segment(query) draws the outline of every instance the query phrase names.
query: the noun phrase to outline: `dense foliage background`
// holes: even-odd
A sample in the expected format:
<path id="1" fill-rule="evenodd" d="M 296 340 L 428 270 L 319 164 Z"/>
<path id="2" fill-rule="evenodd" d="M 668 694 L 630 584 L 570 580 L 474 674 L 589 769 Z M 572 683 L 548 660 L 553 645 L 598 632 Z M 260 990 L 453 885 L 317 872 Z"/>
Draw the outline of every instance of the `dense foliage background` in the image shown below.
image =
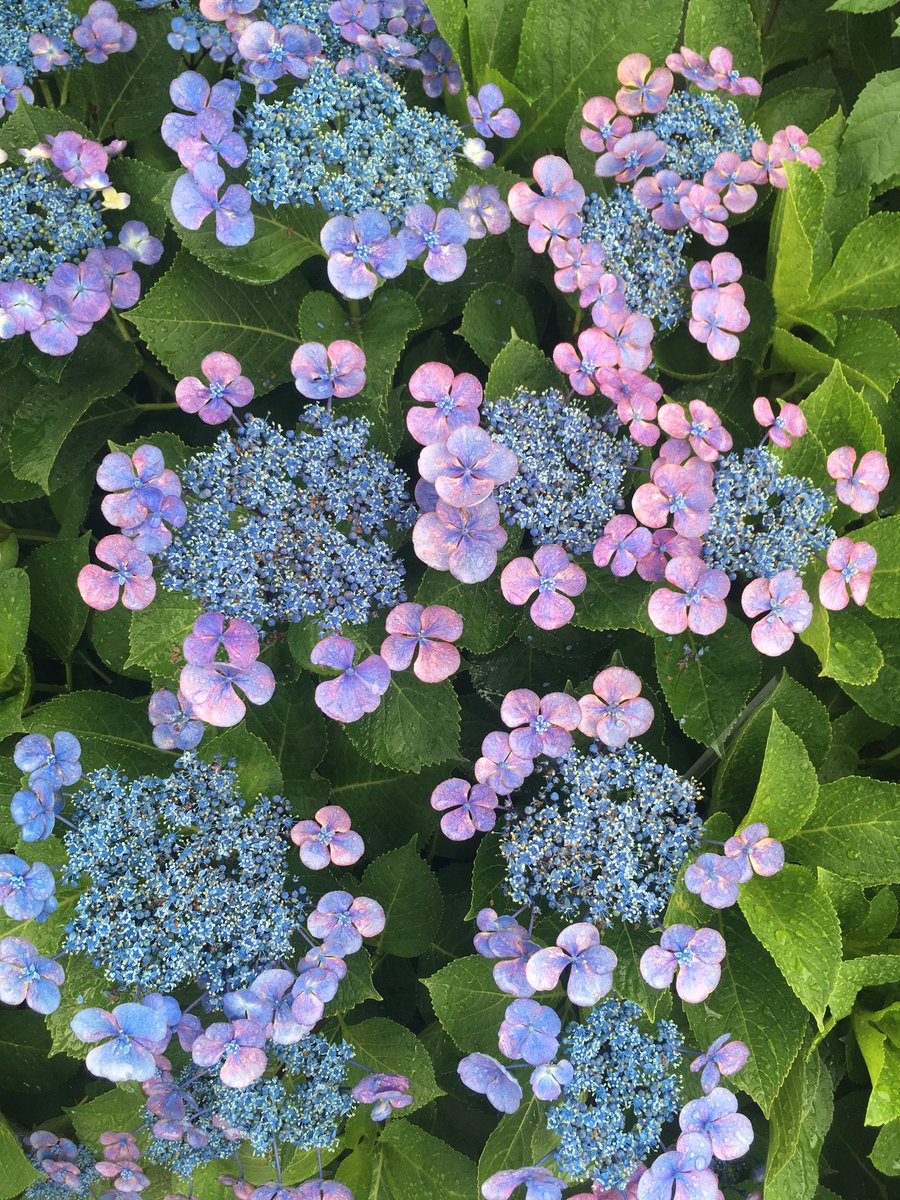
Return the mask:
<path id="1" fill-rule="evenodd" d="M 329 801 L 346 807 L 367 844 L 358 887 L 384 905 L 388 924 L 330 1010 L 335 1025 L 381 1069 L 409 1074 L 416 1103 L 381 1128 L 359 1115 L 347 1127 L 338 1174 L 360 1200 L 471 1199 L 491 1172 L 536 1161 L 548 1144 L 537 1101 L 504 1118 L 462 1086 L 455 1070 L 462 1052 L 492 1052 L 508 999 L 493 988 L 489 963 L 472 953 L 473 913 L 500 893 L 496 834 L 457 846 L 441 835 L 428 800 L 435 783 L 473 762 L 509 688 L 585 690 L 586 681 L 612 660 L 640 672 L 658 717 L 644 744 L 705 787 L 710 836 L 726 838 L 751 809 L 785 844 L 789 866 L 733 909 L 701 915 L 696 898 L 677 890 L 668 916 L 722 929 L 729 947 L 722 983 L 706 1005 L 683 1006 L 644 987 L 634 965 L 652 935 L 615 933 L 622 992 L 651 1011 L 670 1012 L 701 1048 L 726 1030 L 751 1046 L 751 1061 L 735 1082 L 756 1131 L 751 1167 L 766 1161 L 765 1200 L 868 1200 L 895 1195 L 900 1175 L 900 803 L 894 774 L 900 751 L 900 487 L 892 481 L 865 533 L 880 555 L 868 608 L 822 611 L 785 659 L 762 659 L 735 615 L 699 656 L 695 635 L 667 640 L 646 619 L 647 587 L 632 580 L 592 579 L 568 630 L 545 634 L 503 600 L 496 579 L 466 587 L 408 558 L 408 593 L 463 613 L 463 671 L 434 688 L 397 676 L 377 716 L 343 729 L 315 709 L 305 626 L 272 635 L 263 655 L 279 680 L 274 698 L 228 732 L 207 731 L 200 754 L 236 756 L 245 793 L 284 794 L 298 817 Z M 318 209 L 257 209 L 257 237 L 238 249 L 172 223 L 168 202 L 177 163 L 158 133 L 182 59 L 166 42 L 170 11 L 131 11 L 136 50 L 47 80 L 37 99 L 0 121 L 0 146 L 10 154 L 64 128 L 129 142 L 109 174 L 165 247 L 160 263 L 142 269 L 143 297 L 136 307 L 98 325 L 68 357 L 45 357 L 21 337 L 0 343 L 0 769 L 7 798 L 21 785 L 11 749 L 22 732 L 72 731 L 82 742 L 85 766 L 167 774 L 175 756 L 152 747 L 146 710 L 151 689 L 177 686 L 181 644 L 200 609 L 189 597 L 163 591 L 145 612 L 89 612 L 74 585 L 96 539 L 108 533 L 93 480 L 107 447 L 155 442 L 175 470 L 214 434 L 174 406 L 174 385 L 213 350 L 234 353 L 258 390 L 252 411 L 292 423 L 299 405 L 288 367 L 298 342 L 352 336 L 368 354 L 368 387 L 345 407 L 372 420 L 374 441 L 415 478 L 415 449 L 404 428 L 411 370 L 432 358 L 479 375 L 489 398 L 557 376 L 547 356 L 571 334 L 573 313 L 519 227 L 470 247 L 470 266 L 459 282 L 439 286 L 415 267 L 352 309 L 328 285 L 318 234 L 325 217 Z M 677 46 L 729 46 L 740 69 L 765 80 L 761 97 L 739 102 L 767 137 L 787 123 L 802 125 L 824 157 L 820 171 L 796 173 L 734 228 L 729 247 L 741 256 L 752 323 L 735 360 L 719 365 L 680 328 L 653 346 L 668 396 L 707 399 L 741 440 L 755 439 L 750 407 L 757 394 L 802 401 L 811 434 L 785 456 L 792 470 L 823 476 L 824 450 L 843 443 L 900 452 L 900 314 L 895 283 L 900 271 L 900 77 L 896 5 L 857 0 L 431 0 L 433 15 L 462 67 L 466 90 L 497 81 L 523 123 L 486 175 L 505 194 L 542 153 L 566 155 L 589 192 L 597 181 L 578 135 L 584 99 L 614 92 L 618 59 L 640 49 L 657 61 Z M 41 1127 L 91 1143 L 101 1130 L 136 1123 L 142 1097 L 135 1083 L 114 1088 L 86 1073 L 67 1022 L 83 1003 L 106 1003 L 108 984 L 86 964 L 72 970 L 52 1019 L 21 1008 L 0 1013 L 0 1200 L 10 1200 L 36 1177 L 15 1136 Z M 59 911 L 30 938 L 53 954 L 75 898 L 62 890 Z M 196 1189 L 202 1200 L 228 1195 L 210 1171 Z M 179 1188 L 158 1172 L 150 1200 Z M 15 846 L 18 830 L 2 812 L 3 845 Z M 464 94 L 438 102 L 460 116 Z M 306 1160 L 292 1164 L 294 1182 L 313 1169 Z"/>

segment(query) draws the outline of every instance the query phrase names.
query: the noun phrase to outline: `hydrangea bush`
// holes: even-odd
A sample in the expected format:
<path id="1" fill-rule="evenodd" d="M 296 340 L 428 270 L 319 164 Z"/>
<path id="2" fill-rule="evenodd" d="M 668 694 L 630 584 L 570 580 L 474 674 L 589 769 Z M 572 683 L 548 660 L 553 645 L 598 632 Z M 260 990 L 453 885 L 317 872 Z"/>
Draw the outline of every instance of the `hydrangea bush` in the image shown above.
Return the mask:
<path id="1" fill-rule="evenodd" d="M 0 772 L 5 786 L 0 884 L 0 1200 L 420 1200 L 867 1200 L 894 1195 L 900 1175 L 900 518 L 897 514 L 900 229 L 896 15 L 874 0 L 93 0 L 0 0 Z"/>

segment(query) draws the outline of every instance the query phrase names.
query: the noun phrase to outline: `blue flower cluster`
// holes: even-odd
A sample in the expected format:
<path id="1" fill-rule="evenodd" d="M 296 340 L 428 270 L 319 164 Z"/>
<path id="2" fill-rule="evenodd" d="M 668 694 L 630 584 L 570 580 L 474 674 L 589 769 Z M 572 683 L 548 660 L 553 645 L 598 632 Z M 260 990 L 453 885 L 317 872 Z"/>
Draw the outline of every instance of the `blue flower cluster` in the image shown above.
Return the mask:
<path id="1" fill-rule="evenodd" d="M 709 565 L 726 571 L 732 579 L 739 575 L 770 578 L 788 568 L 801 573 L 815 553 L 824 553 L 836 536 L 828 521 L 831 505 L 829 497 L 807 479 L 784 472 L 777 457 L 766 449 L 753 448 L 727 454 L 717 462 L 714 486 L 715 500 L 711 513 L 711 525 L 703 540 L 703 557 Z"/>
<path id="2" fill-rule="evenodd" d="M 101 1178 L 96 1171 L 94 1158 L 87 1146 L 77 1146 L 65 1139 L 62 1143 L 65 1147 L 60 1157 L 53 1159 L 62 1169 L 53 1170 L 51 1174 L 43 1173 L 24 1192 L 25 1200 L 82 1200 L 90 1194 Z M 38 1149 L 29 1153 L 29 1139 L 25 1139 L 25 1148 L 30 1160 L 36 1168 L 43 1171 L 42 1165 L 46 1158 L 46 1153 Z"/>
<path id="3" fill-rule="evenodd" d="M 0 0 L 0 66 L 11 64 L 18 68 L 27 80 L 33 79 L 41 69 L 35 62 L 35 58 L 28 41 L 35 35 L 42 35 L 46 38 L 58 40 L 60 47 L 70 54 L 74 51 L 72 32 L 79 19 L 71 11 L 67 0 Z M 3 106 L 0 102 L 0 112 Z"/>
<path id="4" fill-rule="evenodd" d="M 583 224 L 582 240 L 586 243 L 597 242 L 602 245 L 607 270 L 621 279 L 628 308 L 654 319 L 662 330 L 670 329 L 686 315 L 689 296 L 684 291 L 688 274 L 688 264 L 683 256 L 683 250 L 690 231 L 686 226 L 673 231 L 665 230 L 653 219 L 651 211 L 637 202 L 631 188 L 616 187 L 610 197 L 594 193 L 587 197 L 582 210 Z"/>
<path id="5" fill-rule="evenodd" d="M 701 793 L 695 784 L 628 743 L 617 752 L 601 752 L 595 743 L 587 755 L 574 749 L 557 761 L 540 795 L 518 814 L 511 814 L 500 845 L 507 864 L 506 891 L 516 904 L 545 905 L 564 915 L 603 923 L 615 917 L 630 923 L 654 922 L 664 912 L 679 870 L 689 852 L 697 846 L 703 825 L 695 809 Z"/>
<path id="6" fill-rule="evenodd" d="M 11 165 L 0 168 L 0 281 L 26 280 L 39 285 L 45 283 L 58 265 L 67 262 L 77 263 L 93 248 L 102 246 L 113 236 L 104 226 L 100 196 L 94 190 L 68 185 L 48 159 L 41 159 L 25 165 Z"/>
<path id="7" fill-rule="evenodd" d="M 130 51 L 136 43 L 136 32 L 132 26 L 121 20 L 115 7 L 109 0 L 95 0 L 78 16 L 66 0 L 0 0 L 0 115 L 15 110 L 20 100 L 30 104 L 34 102 L 34 93 L 29 84 L 39 74 L 61 67 L 76 68 L 85 63 L 104 63 L 112 54 Z"/>
<path id="8" fill-rule="evenodd" d="M 562 1034 L 563 1053 L 574 1069 L 572 1081 L 564 1087 L 561 1097 L 549 1106 L 546 1116 L 547 1127 L 561 1138 L 553 1154 L 560 1173 L 574 1181 L 591 1178 L 597 1190 L 620 1188 L 623 1192 L 638 1165 L 660 1144 L 662 1127 L 678 1113 L 681 1086 L 675 1063 L 683 1045 L 680 1032 L 672 1022 L 663 1019 L 651 1027 L 641 1009 L 631 1001 L 611 999 L 588 1010 L 579 1021 L 569 1021 Z"/>
<path id="9" fill-rule="evenodd" d="M 108 767 L 92 773 L 72 799 L 74 827 L 64 835 L 70 859 L 63 875 L 69 884 L 85 883 L 66 931 L 65 950 L 87 956 L 117 984 L 170 992 L 184 982 L 199 978 L 212 997 L 249 982 L 260 968 L 291 953 L 291 936 L 301 927 L 306 911 L 301 893 L 291 889 L 288 870 L 290 816 L 281 797 L 260 797 L 251 811 L 245 811 L 232 764 L 205 763 L 189 752 L 177 761 L 171 777 L 143 776 L 132 781 Z"/>
<path id="10" fill-rule="evenodd" d="M 296 1045 L 273 1048 L 285 1069 L 275 1078 L 263 1078 L 243 1088 L 228 1087 L 213 1077 L 199 1075 L 191 1065 L 170 1082 L 152 1083 L 145 1089 L 153 1101 L 153 1112 L 158 1115 L 160 1093 L 168 1090 L 186 1116 L 176 1123 L 164 1118 L 151 1124 L 148 1158 L 188 1179 L 203 1164 L 231 1156 L 237 1142 L 247 1142 L 254 1153 L 264 1156 L 271 1153 L 272 1145 L 286 1143 L 300 1151 L 329 1149 L 337 1141 L 343 1122 L 356 1107 L 347 1082 L 347 1067 L 354 1054 L 353 1046 L 342 1040 L 332 1043 L 312 1032 Z"/>
<path id="11" fill-rule="evenodd" d="M 683 179 L 700 180 L 714 165 L 718 156 L 723 153 L 736 153 L 742 161 L 750 160 L 753 144 L 763 136 L 757 127 L 744 122 L 736 105 L 732 100 L 722 99 L 713 94 L 681 91 L 671 94 L 665 106 L 649 126 L 668 147 L 661 166 L 678 173 Z"/>
<path id="12" fill-rule="evenodd" d="M 178 0 L 178 13 L 172 19 L 167 41 L 171 48 L 193 56 L 207 50 L 212 61 L 221 63 L 233 55 L 236 49 L 233 37 L 223 22 L 209 20 L 188 0 Z"/>
<path id="13" fill-rule="evenodd" d="M 635 462 L 640 449 L 625 432 L 613 437 L 602 421 L 588 412 L 582 402 L 553 389 L 537 395 L 520 386 L 513 395 L 486 403 L 483 408 L 484 424 L 491 436 L 515 454 L 519 465 L 518 473 L 510 482 L 500 485 L 495 493 L 504 521 L 524 528 L 537 546 L 557 544 L 574 554 L 589 552 L 616 511 L 622 508 L 627 467 Z"/>
<path id="14" fill-rule="evenodd" d="M 189 491 L 187 520 L 165 553 L 163 586 L 188 593 L 203 601 L 205 609 L 244 619 L 259 627 L 316 616 L 325 630 L 365 622 L 376 609 L 403 601 L 403 565 L 389 542 L 394 533 L 411 525 L 413 518 L 403 476 L 388 457 L 368 445 L 369 422 L 332 416 L 319 406 L 309 406 L 302 415 L 310 430 L 284 431 L 266 419 L 250 417 L 237 433 L 223 432 L 212 450 L 198 455 L 186 466 L 181 479 Z"/>
<path id="15" fill-rule="evenodd" d="M 307 82 L 284 99 L 269 101 L 260 97 L 250 109 L 244 131 L 250 146 L 247 162 L 248 187 L 253 198 L 262 204 L 320 204 L 327 213 L 355 215 L 370 207 L 386 215 L 395 228 L 400 226 L 412 204 L 448 198 L 457 172 L 457 159 L 463 139 L 459 125 L 444 115 L 408 105 L 399 87 L 385 75 L 374 71 L 339 75 L 326 60 L 313 64 Z"/>

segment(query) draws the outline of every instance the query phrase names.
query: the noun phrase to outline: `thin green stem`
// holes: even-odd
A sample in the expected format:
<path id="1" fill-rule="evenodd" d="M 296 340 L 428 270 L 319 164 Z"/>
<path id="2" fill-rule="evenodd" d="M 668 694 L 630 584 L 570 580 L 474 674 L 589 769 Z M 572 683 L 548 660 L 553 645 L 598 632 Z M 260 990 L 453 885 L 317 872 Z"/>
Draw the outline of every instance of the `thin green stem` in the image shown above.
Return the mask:
<path id="1" fill-rule="evenodd" d="M 101 679 L 106 684 L 112 684 L 113 680 L 112 676 L 96 664 L 88 654 L 81 650 L 77 651 L 79 659 Z"/>
<path id="2" fill-rule="evenodd" d="M 175 396 L 175 385 L 168 373 L 158 366 L 148 358 L 144 358 L 142 362 L 142 370 L 157 386 L 167 394 Z M 151 405 L 142 405 L 141 407 L 154 407 Z M 174 405 L 165 407 L 176 407 Z"/>
<path id="3" fill-rule="evenodd" d="M 131 343 L 135 340 L 131 332 L 121 317 L 116 309 L 112 308 L 110 310 L 116 330 L 124 341 Z"/>
<path id="4" fill-rule="evenodd" d="M 174 410 L 179 408 L 178 404 L 173 401 L 171 402 L 138 403 L 133 406 L 135 410 L 144 412 L 150 411 Z"/>
<path id="5" fill-rule="evenodd" d="M 4 535 L 15 534 L 20 541 L 47 542 L 52 542 L 57 540 L 57 535 L 37 530 L 13 528 L 8 528 L 0 530 L 0 534 Z"/>

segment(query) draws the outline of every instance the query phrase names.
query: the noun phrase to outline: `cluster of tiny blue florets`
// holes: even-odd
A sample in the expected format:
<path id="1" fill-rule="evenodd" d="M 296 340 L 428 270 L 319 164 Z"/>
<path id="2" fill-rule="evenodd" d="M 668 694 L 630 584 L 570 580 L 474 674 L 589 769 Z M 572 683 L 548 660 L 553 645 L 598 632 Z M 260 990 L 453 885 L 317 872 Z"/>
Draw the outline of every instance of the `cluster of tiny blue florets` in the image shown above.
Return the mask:
<path id="1" fill-rule="evenodd" d="M 213 1076 L 199 1076 L 191 1065 L 178 1074 L 171 1088 L 185 1103 L 186 1116 L 180 1138 L 160 1137 L 151 1129 L 147 1158 L 187 1178 L 203 1164 L 232 1155 L 236 1143 L 247 1142 L 254 1153 L 263 1156 L 270 1154 L 273 1144 L 287 1144 L 301 1151 L 329 1149 L 337 1142 L 343 1123 L 355 1107 L 348 1085 L 347 1070 L 355 1050 L 344 1040 L 331 1043 L 319 1034 L 309 1034 L 293 1046 L 272 1046 L 272 1054 L 283 1062 L 287 1072 L 272 1078 L 263 1078 L 242 1089 L 225 1086 Z"/>
<path id="2" fill-rule="evenodd" d="M 709 565 L 726 571 L 732 578 L 741 575 L 751 578 L 770 577 L 789 567 L 801 573 L 815 553 L 824 553 L 836 536 L 828 521 L 831 506 L 827 495 L 807 479 L 784 472 L 778 459 L 769 450 L 753 448 L 724 455 L 717 464 L 715 480 L 715 500 L 711 514 L 711 526 L 704 539 L 703 557 Z"/>
<path id="3" fill-rule="evenodd" d="M 753 144 L 762 137 L 758 127 L 745 124 L 735 103 L 712 94 L 682 91 L 671 94 L 665 106 L 649 126 L 668 147 L 665 158 L 657 169 L 665 168 L 674 171 L 684 179 L 700 182 L 706 172 L 712 168 L 719 154 L 729 152 L 736 153 L 742 161 L 750 160 Z"/>
<path id="4" fill-rule="evenodd" d="M 463 140 L 459 126 L 445 115 L 407 104 L 400 89 L 382 73 L 373 70 L 339 75 L 328 62 L 314 63 L 304 87 L 295 89 L 287 99 L 258 99 L 250 109 L 245 129 L 250 148 L 247 163 L 248 187 L 254 199 L 263 204 L 321 205 L 327 213 L 355 215 L 365 209 L 377 209 L 398 228 L 412 204 L 448 198 L 457 172 L 457 155 Z"/>
<path id="5" fill-rule="evenodd" d="M 689 231 L 685 228 L 674 231 L 663 230 L 653 219 L 651 212 L 636 201 L 630 188 L 617 187 L 609 198 L 593 193 L 588 197 L 583 208 L 583 240 L 602 243 L 607 270 L 622 279 L 626 301 L 630 310 L 642 313 L 655 320 L 661 329 L 671 328 L 687 313 L 687 302 L 684 290 L 689 267 L 682 254 Z"/>
<path id="6" fill-rule="evenodd" d="M 525 528 L 536 545 L 560 544 L 576 555 L 590 550 L 615 512 L 622 507 L 626 468 L 636 460 L 639 448 L 627 434 L 611 435 L 598 417 L 590 415 L 580 402 L 552 389 L 536 396 L 520 386 L 512 396 L 491 401 L 483 407 L 484 423 L 491 434 L 518 457 L 519 472 L 510 482 L 497 488 L 496 496 L 505 522 Z"/>
<path id="7" fill-rule="evenodd" d="M 24 1193 L 25 1200 L 84 1200 L 101 1178 L 95 1170 L 95 1159 L 87 1146 L 79 1146 L 73 1162 L 78 1169 L 78 1175 L 73 1173 L 67 1176 L 66 1182 L 54 1182 L 48 1175 L 43 1175 L 28 1186 Z M 36 1155 L 29 1155 L 35 1165 L 39 1167 Z"/>
<path id="8" fill-rule="evenodd" d="M 291 818 L 281 797 L 260 797 L 251 811 L 245 811 L 232 765 L 205 763 L 190 753 L 178 760 L 170 777 L 143 776 L 132 781 L 108 767 L 92 773 L 72 799 L 74 828 L 65 835 L 70 860 L 63 875 L 70 885 L 86 880 L 66 932 L 65 948 L 70 953 L 86 955 L 116 983 L 170 993 L 182 983 L 199 978 L 212 997 L 250 982 L 257 972 L 291 952 L 291 939 L 306 915 L 302 896 L 290 887 L 287 862 Z"/>
<path id="9" fill-rule="evenodd" d="M 340 29 L 328 12 L 334 0 L 261 0 L 258 19 L 265 19 L 278 28 L 290 25 L 300 25 L 322 41 L 322 54 L 330 61 L 335 62 L 353 51 L 354 47 L 341 36 Z M 409 36 L 416 31 L 408 30 L 405 36 L 406 40 L 414 40 Z"/>
<path id="10" fill-rule="evenodd" d="M 662 1019 L 647 1033 L 640 1007 L 626 1000 L 609 1000 L 589 1010 L 580 1021 L 571 1021 L 562 1033 L 563 1053 L 574 1069 L 574 1079 L 547 1111 L 547 1127 L 561 1139 L 553 1154 L 559 1172 L 575 1181 L 590 1177 L 598 1189 L 624 1189 L 637 1166 L 660 1145 L 663 1126 L 677 1114 L 681 1090 L 675 1064 L 682 1045 L 681 1034 L 672 1022 Z"/>
<path id="11" fill-rule="evenodd" d="M 601 752 L 595 745 L 587 755 L 574 749 L 557 762 L 539 796 L 510 820 L 500 845 L 507 864 L 507 892 L 517 904 L 545 905 L 561 914 L 600 923 L 615 918 L 631 923 L 654 922 L 664 911 L 685 856 L 697 845 L 703 824 L 695 809 L 701 793 L 694 783 L 629 744 L 617 752 Z"/>
<path id="12" fill-rule="evenodd" d="M 164 555 L 163 586 L 195 595 L 208 610 L 247 620 L 259 627 L 316 617 L 327 630 L 365 622 L 374 609 L 395 604 L 405 598 L 402 588 L 404 568 L 387 538 L 412 524 L 413 514 L 405 489 L 405 478 L 386 455 L 368 446 L 369 422 L 333 416 L 319 406 L 310 406 L 302 414 L 310 430 L 286 431 L 264 418 L 249 417 L 238 433 L 223 432 L 212 450 L 192 458 L 181 477 L 189 492 L 187 520 Z"/>
<path id="13" fill-rule="evenodd" d="M 60 179 L 55 168 L 46 159 L 24 166 L 0 166 L 0 281 L 27 280 L 39 285 L 47 280 L 57 265 L 66 262 L 79 263 L 91 248 L 102 246 L 111 235 L 104 227 L 99 197 L 94 193 L 79 189 Z"/>
<path id="14" fill-rule="evenodd" d="M 70 8 L 67 0 L 0 0 L 0 65 L 13 64 L 22 71 L 27 81 L 35 77 L 39 72 L 28 44 L 30 36 L 40 33 L 59 40 L 63 49 L 75 58 L 80 58 L 80 53 L 72 40 L 72 32 L 79 21 Z"/>

